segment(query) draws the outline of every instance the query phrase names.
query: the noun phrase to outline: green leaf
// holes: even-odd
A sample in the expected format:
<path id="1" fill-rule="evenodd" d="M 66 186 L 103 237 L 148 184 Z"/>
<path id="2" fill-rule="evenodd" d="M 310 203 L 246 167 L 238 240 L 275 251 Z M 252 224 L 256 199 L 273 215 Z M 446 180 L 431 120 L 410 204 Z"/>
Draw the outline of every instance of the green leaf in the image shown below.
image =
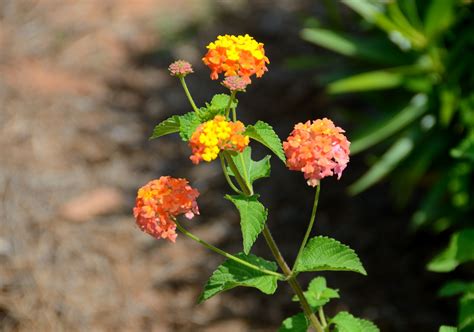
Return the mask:
<path id="1" fill-rule="evenodd" d="M 440 33 L 449 28 L 455 19 L 455 13 L 454 11 L 457 0 L 431 0 L 425 18 L 425 31 L 427 35 L 431 38 L 435 37 Z"/>
<path id="2" fill-rule="evenodd" d="M 474 161 L 474 131 L 473 131 L 462 140 L 455 148 L 451 149 L 450 153 L 453 158 L 466 159 L 467 159 L 472 162 Z"/>
<path id="3" fill-rule="evenodd" d="M 391 44 L 382 40 L 369 40 L 366 38 L 358 38 L 353 36 L 330 30 L 315 28 L 309 28 L 301 30 L 301 37 L 305 40 L 346 56 L 350 56 L 358 58 L 366 59 L 383 63 L 402 64 L 407 58 L 406 54 L 401 52 Z"/>
<path id="4" fill-rule="evenodd" d="M 221 109 L 225 109 L 227 106 L 229 102 L 230 96 L 226 94 L 217 94 L 215 95 L 214 95 L 211 101 L 211 106 L 217 108 Z M 231 107 L 235 107 L 237 106 L 237 102 L 238 101 L 234 100 L 231 105 Z"/>
<path id="5" fill-rule="evenodd" d="M 456 332 L 458 331 L 456 327 L 448 326 L 442 326 L 439 328 L 439 332 Z"/>
<path id="6" fill-rule="evenodd" d="M 459 311 L 458 324 L 459 332 L 470 332 L 474 331 L 474 292 L 469 292 L 460 299 L 459 306 Z"/>
<path id="7" fill-rule="evenodd" d="M 404 159 L 410 154 L 414 147 L 414 140 L 410 137 L 400 137 L 390 148 L 365 174 L 349 187 L 348 191 L 351 195 L 355 195 L 367 189 L 382 179 L 387 175 Z"/>
<path id="8" fill-rule="evenodd" d="M 267 216 L 267 210 L 258 200 L 258 195 L 249 196 L 239 195 L 226 195 L 225 198 L 232 202 L 237 208 L 239 212 L 241 221 L 241 227 L 243 239 L 243 247 L 245 254 L 249 253 L 253 244 L 264 227 Z"/>
<path id="9" fill-rule="evenodd" d="M 447 282 L 438 292 L 438 296 L 445 297 L 457 295 L 467 292 L 474 292 L 474 281 L 472 282 L 468 282 L 462 281 L 455 280 Z"/>
<path id="10" fill-rule="evenodd" d="M 468 228 L 458 232 L 454 233 L 451 237 L 448 247 L 430 261 L 427 267 L 428 270 L 436 272 L 449 272 L 453 270 L 458 266 L 463 263 L 474 260 L 474 228 Z"/>
<path id="11" fill-rule="evenodd" d="M 230 96 L 226 94 L 217 94 L 213 96 L 213 97 L 210 103 L 206 103 L 206 106 L 199 109 L 199 117 L 202 122 L 208 121 L 212 119 L 217 115 L 224 115 L 226 109 L 229 102 Z M 231 104 L 231 108 L 237 107 L 237 101 L 235 98 Z"/>
<path id="12" fill-rule="evenodd" d="M 278 278 L 275 276 L 269 275 L 241 264 L 229 259 L 227 259 L 224 263 L 220 265 L 210 278 L 205 287 L 199 299 L 199 303 L 204 301 L 221 292 L 240 286 L 256 288 L 266 294 L 272 294 L 276 291 Z M 277 267 L 276 263 L 268 261 L 254 255 L 247 255 L 240 253 L 235 256 L 239 258 L 259 267 L 272 271 L 276 271 Z"/>
<path id="13" fill-rule="evenodd" d="M 154 128 L 153 133 L 150 139 L 155 139 L 162 136 L 180 131 L 179 116 L 175 115 L 165 120 L 159 124 Z"/>
<path id="14" fill-rule="evenodd" d="M 333 82 L 328 85 L 328 93 L 335 94 L 366 91 L 391 89 L 400 86 L 404 81 L 404 74 L 397 72 L 385 70 L 380 70 L 376 71 L 368 72 L 344 78 Z"/>
<path id="15" fill-rule="evenodd" d="M 249 145 L 242 153 L 236 154 L 231 156 L 239 172 L 243 176 L 247 176 L 251 185 L 255 180 L 262 178 L 270 176 L 271 167 L 270 162 L 271 155 L 264 156 L 264 158 L 258 161 L 251 160 L 251 148 Z M 228 172 L 231 176 L 235 176 L 229 166 L 228 168 Z"/>
<path id="16" fill-rule="evenodd" d="M 453 89 L 442 89 L 440 95 L 440 100 L 441 104 L 440 111 L 440 121 L 443 126 L 448 126 L 456 110 L 457 106 L 457 95 Z"/>
<path id="17" fill-rule="evenodd" d="M 278 330 L 278 332 L 305 332 L 307 331 L 309 327 L 309 323 L 306 317 L 302 312 L 298 314 L 290 317 L 286 319 L 282 322 L 282 324 Z"/>
<path id="18" fill-rule="evenodd" d="M 358 153 L 384 140 L 402 129 L 415 120 L 420 116 L 427 111 L 427 102 L 428 98 L 422 94 L 417 94 L 410 102 L 408 106 L 401 110 L 393 117 L 381 123 L 377 123 L 377 125 L 363 136 L 354 140 L 353 141 L 350 148 L 351 152 L 351 155 Z"/>
<path id="19" fill-rule="evenodd" d="M 180 134 L 181 138 L 185 141 L 189 141 L 190 138 L 196 129 L 201 123 L 199 116 L 196 112 L 190 112 L 183 115 L 179 116 Z"/>
<path id="20" fill-rule="evenodd" d="M 332 238 L 322 236 L 318 236 L 311 239 L 303 250 L 300 258 L 296 264 L 296 271 L 300 272 L 307 271 L 351 271 L 360 273 L 364 275 L 367 274 L 360 260 L 355 252 L 349 247 Z"/>
<path id="21" fill-rule="evenodd" d="M 244 134 L 268 147 L 279 159 L 286 163 L 286 159 L 283 150 L 281 140 L 270 125 L 262 121 L 257 121 L 255 125 L 249 125 L 246 130 Z"/>
<path id="22" fill-rule="evenodd" d="M 336 332 L 381 332 L 376 325 L 370 321 L 363 319 L 358 318 L 347 312 L 343 311 L 338 313 L 330 322 L 330 324 L 336 324 Z"/>
<path id="23" fill-rule="evenodd" d="M 309 304 L 313 309 L 313 310 L 317 310 L 317 308 L 326 304 L 333 298 L 339 298 L 338 290 L 327 287 L 325 278 L 320 276 L 313 279 L 310 283 L 306 292 L 304 292 L 304 295 L 307 300 Z M 292 299 L 294 302 L 299 301 L 298 297 L 294 296 Z"/>

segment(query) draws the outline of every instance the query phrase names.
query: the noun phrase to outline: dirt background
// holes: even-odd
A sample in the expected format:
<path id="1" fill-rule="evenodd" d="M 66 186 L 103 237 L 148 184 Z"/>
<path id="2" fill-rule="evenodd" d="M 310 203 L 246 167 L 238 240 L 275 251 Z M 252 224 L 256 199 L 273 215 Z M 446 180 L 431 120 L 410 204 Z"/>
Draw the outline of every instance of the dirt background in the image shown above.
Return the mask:
<path id="1" fill-rule="evenodd" d="M 328 115 L 350 128 L 354 125 L 332 109 L 346 107 L 361 111 L 365 106 L 352 99 L 332 102 L 311 83 L 316 72 L 290 70 L 284 65 L 290 56 L 319 52 L 298 38 L 302 19 L 312 15 L 324 19 L 324 9 L 311 1 L 112 0 L 94 1 L 37 0 L 0 0 L 0 331 L 275 331 L 284 318 L 299 311 L 296 304 L 289 302 L 290 289 L 282 284 L 273 298 L 251 289 L 232 290 L 197 306 L 196 301 L 203 284 L 222 259 L 180 235 L 176 244 L 155 240 L 135 228 L 131 212 L 137 187 L 162 174 L 188 178 L 200 191 L 201 216 L 185 224 L 199 236 L 234 253 L 241 250 L 237 214 L 221 196 L 228 191 L 216 163 L 191 166 L 188 148 L 176 137 L 166 137 L 158 141 L 147 141 L 154 125 L 169 116 L 190 111 L 177 82 L 168 75 L 166 67 L 175 58 L 185 58 L 195 65 L 196 73 L 188 81 L 199 105 L 224 89 L 210 79 L 200 59 L 208 42 L 225 33 L 249 33 L 265 43 L 271 70 L 240 98 L 240 115 L 248 124 L 259 118 L 271 123 L 283 138 L 295 122 Z M 329 285 L 340 290 L 342 298 L 328 306 L 329 315 L 343 309 L 376 322 L 383 331 L 436 331 L 440 323 L 453 323 L 456 314 L 452 303 L 439 300 L 435 294 L 444 277 L 424 271 L 425 263 L 441 245 L 428 234 L 413 234 L 406 230 L 410 211 L 396 212 L 387 198 L 383 185 L 353 199 L 345 195 L 345 189 L 365 168 L 364 160 L 355 158 L 341 181 L 329 180 L 323 186 L 317 232 L 334 237 L 356 249 L 368 270 L 369 277 L 343 273 L 328 273 Z M 312 195 L 299 174 L 291 173 L 273 159 L 273 180 L 264 180 L 256 187 L 270 211 L 269 224 L 286 258 L 293 260 L 310 212 Z M 271 257 L 260 239 L 254 252 L 265 257 Z"/>

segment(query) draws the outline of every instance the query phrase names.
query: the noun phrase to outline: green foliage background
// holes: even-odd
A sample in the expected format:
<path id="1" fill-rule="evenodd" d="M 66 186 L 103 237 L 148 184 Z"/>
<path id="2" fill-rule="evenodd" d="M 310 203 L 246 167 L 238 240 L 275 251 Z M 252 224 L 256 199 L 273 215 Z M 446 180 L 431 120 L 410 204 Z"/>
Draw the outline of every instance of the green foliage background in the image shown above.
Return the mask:
<path id="1" fill-rule="evenodd" d="M 324 66 L 330 69 L 327 74 L 318 75 L 317 80 L 327 88 L 327 93 L 334 96 L 358 92 L 377 112 L 373 115 L 356 113 L 359 133 L 352 142 L 351 151 L 352 155 L 369 150 L 377 154 L 369 165 L 369 169 L 349 189 L 352 194 L 358 194 L 386 178 L 390 180 L 394 202 L 403 207 L 416 193 L 424 193 L 411 222 L 415 229 L 422 227 L 435 231 L 452 233 L 448 247 L 426 266 L 430 271 L 449 272 L 461 265 L 474 260 L 474 187 L 473 180 L 474 158 L 474 9 L 472 0 L 401 0 L 395 1 L 343 0 L 339 9 L 337 2 L 325 2 L 332 23 L 324 27 L 312 20 L 301 33 L 302 39 L 339 54 L 344 57 L 322 56 L 306 58 L 302 66 Z M 472 331 L 474 327 L 474 294 L 471 282 L 462 282 L 456 292 L 442 295 L 460 295 L 458 325 L 458 331 Z M 357 27 L 348 32 L 341 28 L 341 12 L 348 8 L 360 16 Z"/>

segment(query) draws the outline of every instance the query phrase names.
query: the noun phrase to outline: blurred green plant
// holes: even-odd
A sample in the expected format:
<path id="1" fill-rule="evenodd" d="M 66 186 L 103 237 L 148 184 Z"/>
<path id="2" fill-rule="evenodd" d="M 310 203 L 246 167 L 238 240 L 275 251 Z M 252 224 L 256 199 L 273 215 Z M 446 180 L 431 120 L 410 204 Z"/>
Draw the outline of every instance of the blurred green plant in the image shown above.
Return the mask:
<path id="1" fill-rule="evenodd" d="M 427 192 L 420 200 L 411 224 L 416 228 L 428 227 L 438 232 L 452 233 L 449 246 L 428 264 L 429 271 L 450 272 L 459 265 L 474 260 L 473 198 L 474 138 L 474 22 L 473 0 L 400 0 L 396 1 L 342 0 L 341 2 L 362 17 L 361 24 L 350 33 L 340 31 L 340 12 L 327 8 L 333 23 L 333 28 L 322 28 L 314 24 L 302 30 L 301 36 L 305 40 L 354 60 L 344 61 L 337 57 L 325 58 L 319 56 L 313 61 L 331 68 L 331 74 L 318 76 L 319 83 L 327 85 L 327 92 L 331 95 L 360 92 L 377 112 L 357 116 L 360 132 L 353 140 L 350 151 L 353 155 L 373 148 L 381 154 L 372 159 L 371 167 L 349 188 L 350 194 L 358 194 L 386 178 L 390 178 L 395 200 L 399 206 L 404 206 L 416 192 Z M 465 283 L 454 292 L 441 292 L 444 296 L 461 294 L 458 331 L 474 331 L 474 290 L 471 283 Z M 447 327 L 441 327 L 441 331 L 452 331 Z"/>

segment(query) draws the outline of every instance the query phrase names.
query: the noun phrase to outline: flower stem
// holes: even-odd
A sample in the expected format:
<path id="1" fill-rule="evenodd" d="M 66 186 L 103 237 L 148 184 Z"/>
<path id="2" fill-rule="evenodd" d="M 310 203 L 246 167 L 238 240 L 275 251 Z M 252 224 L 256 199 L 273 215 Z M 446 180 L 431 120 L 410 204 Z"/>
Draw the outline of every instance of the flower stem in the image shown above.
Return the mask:
<path id="1" fill-rule="evenodd" d="M 311 217 L 303 240 L 294 263 L 292 271 L 294 272 L 295 268 L 302 253 L 305 247 L 313 227 L 317 210 L 319 199 L 321 183 L 321 181 L 316 188 L 315 196 L 313 206 Z"/>
<path id="2" fill-rule="evenodd" d="M 176 225 L 178 229 L 184 234 L 195 241 L 201 244 L 207 248 L 223 256 L 240 264 L 244 265 L 248 267 L 266 274 L 275 276 L 281 279 L 285 278 L 282 274 L 262 268 L 250 263 L 235 256 L 216 247 L 206 242 L 190 232 L 185 229 L 175 220 Z"/>
<path id="3" fill-rule="evenodd" d="M 283 257 L 276 243 L 273 238 L 267 225 L 264 225 L 263 234 L 265 239 L 275 259 L 286 277 L 286 279 L 297 296 L 304 312 L 311 324 L 317 332 L 324 332 L 320 322 L 312 310 L 303 293 L 302 289 Z M 254 194 L 252 189 L 243 178 L 232 159 L 227 153 L 223 152 L 225 158 L 233 172 L 238 183 L 245 195 L 250 196 Z"/>
<path id="4" fill-rule="evenodd" d="M 247 181 L 243 178 L 233 160 L 230 155 L 226 152 L 225 151 L 221 153 L 223 153 L 224 157 L 228 164 L 234 174 L 235 178 L 242 190 L 245 196 L 252 196 L 253 194 L 253 189 L 248 185 Z M 245 169 L 245 164 L 244 167 Z"/>
<path id="5" fill-rule="evenodd" d="M 233 90 L 235 91 L 231 91 L 231 93 L 228 104 L 226 107 L 225 112 L 226 117 L 229 117 L 229 113 L 231 108 L 232 102 L 234 101 L 237 91 Z M 235 112 L 234 114 L 234 120 L 232 121 L 236 121 L 235 118 Z M 236 111 L 233 108 L 234 112 Z"/>
<path id="6" fill-rule="evenodd" d="M 225 178 L 232 190 L 239 194 L 243 194 L 243 192 L 236 187 L 230 178 L 225 164 L 225 160 L 221 153 L 219 154 L 221 165 Z"/>
<path id="7" fill-rule="evenodd" d="M 187 97 L 192 107 L 195 112 L 198 112 L 198 109 L 190 93 L 185 81 L 184 77 L 180 76 L 179 79 L 181 83 Z"/>

